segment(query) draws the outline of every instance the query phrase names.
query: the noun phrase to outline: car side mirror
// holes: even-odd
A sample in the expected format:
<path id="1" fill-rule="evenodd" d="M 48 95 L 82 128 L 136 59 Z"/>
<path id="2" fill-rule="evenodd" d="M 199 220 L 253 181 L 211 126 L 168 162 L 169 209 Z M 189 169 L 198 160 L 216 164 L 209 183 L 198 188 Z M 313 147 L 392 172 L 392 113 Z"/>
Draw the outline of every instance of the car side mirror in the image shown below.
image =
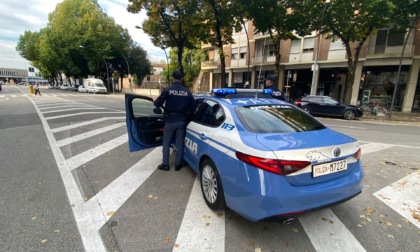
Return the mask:
<path id="1" fill-rule="evenodd" d="M 159 107 L 155 108 L 154 107 L 153 112 L 156 114 L 163 114 L 163 109 Z"/>

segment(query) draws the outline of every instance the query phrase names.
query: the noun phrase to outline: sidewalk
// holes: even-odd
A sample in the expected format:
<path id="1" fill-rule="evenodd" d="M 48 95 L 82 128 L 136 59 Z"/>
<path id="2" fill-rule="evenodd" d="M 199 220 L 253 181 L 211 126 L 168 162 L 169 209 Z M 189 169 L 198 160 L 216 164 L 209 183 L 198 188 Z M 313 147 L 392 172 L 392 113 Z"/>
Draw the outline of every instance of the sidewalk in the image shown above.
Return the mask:
<path id="1" fill-rule="evenodd" d="M 420 113 L 418 112 L 406 113 L 399 112 L 395 112 L 389 117 L 381 116 L 377 116 L 370 114 L 365 114 L 358 120 L 364 121 L 368 121 L 393 124 L 411 125 L 416 126 L 420 126 Z"/>

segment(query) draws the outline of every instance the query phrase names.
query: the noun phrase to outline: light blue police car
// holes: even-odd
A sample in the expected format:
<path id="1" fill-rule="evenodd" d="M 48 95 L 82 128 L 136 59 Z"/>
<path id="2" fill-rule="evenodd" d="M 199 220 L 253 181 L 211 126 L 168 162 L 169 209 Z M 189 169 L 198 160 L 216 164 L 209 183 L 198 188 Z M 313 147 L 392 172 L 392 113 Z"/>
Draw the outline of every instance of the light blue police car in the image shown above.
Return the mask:
<path id="1" fill-rule="evenodd" d="M 360 159 L 361 149 L 357 140 L 328 128 L 307 113 L 291 104 L 271 98 L 268 90 L 232 89 L 213 89 L 213 96 L 197 99 L 197 109 L 188 125 L 185 140 L 184 159 L 191 169 L 200 177 L 202 193 L 206 203 L 212 210 L 220 210 L 227 207 L 252 221 L 270 220 L 272 219 L 287 220 L 308 212 L 344 202 L 361 193 L 362 189 L 363 171 Z M 126 113 L 130 152 L 161 145 L 164 122 L 163 115 L 155 114 L 152 99 L 144 96 L 126 94 Z"/>

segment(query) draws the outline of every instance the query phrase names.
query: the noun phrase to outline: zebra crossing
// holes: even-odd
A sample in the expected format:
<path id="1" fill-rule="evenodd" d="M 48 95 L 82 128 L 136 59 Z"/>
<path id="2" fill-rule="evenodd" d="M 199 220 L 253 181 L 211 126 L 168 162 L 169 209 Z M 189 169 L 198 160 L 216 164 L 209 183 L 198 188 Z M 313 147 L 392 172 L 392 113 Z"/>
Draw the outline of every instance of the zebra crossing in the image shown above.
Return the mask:
<path id="1" fill-rule="evenodd" d="M 54 94 L 45 99 L 36 99 L 29 97 L 41 119 L 64 183 L 81 237 L 86 251 L 107 251 L 100 230 L 123 206 L 136 191 L 151 177 L 160 161 L 161 155 L 161 148 L 154 149 L 135 163 L 103 189 L 90 199 L 86 199 L 80 189 L 79 183 L 73 172 L 80 167 L 122 145 L 127 144 L 128 139 L 127 134 L 123 134 L 106 141 L 87 150 L 67 158 L 63 153 L 63 147 L 109 132 L 126 128 L 124 112 L 90 105 L 65 99 L 66 96 L 78 96 L 78 94 Z M 232 246 L 227 231 L 229 221 L 226 217 L 226 211 L 218 212 L 211 211 L 203 201 L 197 177 L 193 183 L 191 191 L 179 229 L 173 241 L 164 243 L 174 251 L 247 251 L 245 247 L 236 247 L 232 250 L 227 248 Z M 368 247 L 356 237 L 358 236 L 329 208 L 300 217 L 292 230 L 297 237 L 306 237 L 309 241 L 309 250 L 320 251 L 370 251 L 376 248 Z M 420 194 L 420 188 L 418 184 L 419 177 L 418 172 L 407 176 L 404 191 L 399 190 L 398 199 L 404 199 Z M 391 149 L 395 146 L 388 144 L 361 142 L 363 156 Z M 61 133 L 103 123 L 105 125 L 77 134 L 63 138 L 56 137 Z M 393 209 L 401 209 L 407 203 L 407 199 L 390 203 L 382 201 Z M 383 195 L 392 198 L 394 185 L 378 191 L 374 196 Z M 82 115 L 95 116 L 101 117 L 79 122 L 74 119 Z M 402 213 L 395 210 L 419 228 L 416 219 L 407 217 L 407 210 Z M 254 241 L 255 246 L 250 246 L 256 251 L 268 251 L 256 246 L 263 246 L 260 242 Z M 64 119 L 71 123 L 63 125 L 54 123 Z M 294 251 L 298 249 L 283 247 L 278 249 Z M 419 202 L 410 202 L 413 209 Z M 302 232 L 298 233 L 298 227 L 302 228 Z M 275 229 L 282 229 L 277 225 Z M 401 184 L 405 182 L 396 181 Z"/>
<path id="2" fill-rule="evenodd" d="M 77 97 L 84 96 L 94 96 L 98 97 L 98 95 L 94 94 L 82 93 L 78 93 L 74 92 L 76 93 L 43 93 L 39 96 L 42 97 L 74 97 L 79 96 Z M 13 99 L 26 98 L 31 97 L 35 97 L 35 95 L 29 94 L 0 94 L 0 101 L 5 101 Z"/>

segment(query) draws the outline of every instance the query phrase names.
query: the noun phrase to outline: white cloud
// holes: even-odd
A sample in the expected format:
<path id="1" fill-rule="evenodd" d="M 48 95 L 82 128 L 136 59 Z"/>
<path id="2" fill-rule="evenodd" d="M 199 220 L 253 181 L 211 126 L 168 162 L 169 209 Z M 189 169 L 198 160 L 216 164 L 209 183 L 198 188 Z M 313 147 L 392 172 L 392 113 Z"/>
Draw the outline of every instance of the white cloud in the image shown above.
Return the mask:
<path id="1" fill-rule="evenodd" d="M 0 19 L 2 24 L 0 28 L 0 67 L 9 68 L 24 68 L 27 61 L 19 56 L 15 49 L 19 36 L 23 34 L 26 30 L 33 31 L 38 31 L 47 25 L 48 21 L 48 14 L 54 11 L 57 4 L 64 0 L 27 0 L 23 1 L 9 0 L 0 0 Z M 140 25 L 146 17 L 145 13 L 132 14 L 127 11 L 128 0 L 99 0 L 98 2 L 104 11 L 109 16 L 114 18 L 115 22 L 128 30 L 133 40 L 139 43 L 148 53 L 149 59 L 153 61 L 165 59 L 165 53 L 159 48 L 154 46 L 147 35 L 141 30 L 135 28 L 136 25 Z"/>

